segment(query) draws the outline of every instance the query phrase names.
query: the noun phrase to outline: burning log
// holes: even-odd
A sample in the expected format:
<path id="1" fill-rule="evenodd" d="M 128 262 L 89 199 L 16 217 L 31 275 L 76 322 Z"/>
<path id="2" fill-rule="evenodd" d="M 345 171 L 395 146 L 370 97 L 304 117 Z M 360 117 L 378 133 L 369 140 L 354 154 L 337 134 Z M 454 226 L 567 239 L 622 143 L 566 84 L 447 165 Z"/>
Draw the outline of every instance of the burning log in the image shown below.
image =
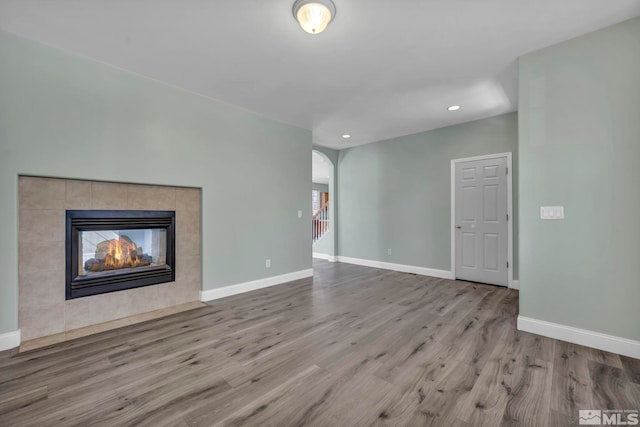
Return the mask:
<path id="1" fill-rule="evenodd" d="M 84 267 L 86 271 L 97 272 L 144 266 L 149 266 L 152 262 L 152 257 L 143 253 L 143 247 L 137 247 L 135 243 L 126 235 L 122 235 L 117 239 L 106 240 L 100 243 L 96 246 L 95 258 L 90 259 L 85 262 Z"/>

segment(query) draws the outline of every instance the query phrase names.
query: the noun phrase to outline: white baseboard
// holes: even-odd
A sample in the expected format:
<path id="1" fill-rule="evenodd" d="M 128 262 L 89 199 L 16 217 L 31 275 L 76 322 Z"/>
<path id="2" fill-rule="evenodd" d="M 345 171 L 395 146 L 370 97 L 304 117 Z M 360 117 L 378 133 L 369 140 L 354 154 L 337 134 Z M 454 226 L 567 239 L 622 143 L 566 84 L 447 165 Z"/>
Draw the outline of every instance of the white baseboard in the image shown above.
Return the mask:
<path id="1" fill-rule="evenodd" d="M 313 258 L 322 259 L 331 262 L 336 262 L 336 258 L 338 257 L 330 255 L 321 253 L 313 252 L 312 256 Z"/>
<path id="2" fill-rule="evenodd" d="M 338 256 L 336 261 L 340 262 L 365 266 L 402 272 L 435 277 L 449 279 L 454 279 L 453 274 L 449 271 L 428 268 L 406 265 L 383 262 L 370 260 L 339 256 Z"/>
<path id="3" fill-rule="evenodd" d="M 626 356 L 640 359 L 640 341 L 636 341 L 614 336 L 554 323 L 543 321 L 522 316 L 518 316 L 517 325 L 519 330 L 581 345 Z"/>
<path id="4" fill-rule="evenodd" d="M 313 276 L 313 269 L 308 269 L 271 277 L 219 288 L 201 291 L 200 296 L 200 301 L 209 301 L 264 288 L 289 282 Z"/>
<path id="5" fill-rule="evenodd" d="M 520 288 L 520 284 L 519 280 L 512 280 L 512 284 L 508 287 L 511 289 L 519 290 Z"/>
<path id="6" fill-rule="evenodd" d="M 0 335 L 0 351 L 3 351 L 15 348 L 20 346 L 21 340 L 21 335 L 20 330 L 10 332 L 1 334 Z"/>

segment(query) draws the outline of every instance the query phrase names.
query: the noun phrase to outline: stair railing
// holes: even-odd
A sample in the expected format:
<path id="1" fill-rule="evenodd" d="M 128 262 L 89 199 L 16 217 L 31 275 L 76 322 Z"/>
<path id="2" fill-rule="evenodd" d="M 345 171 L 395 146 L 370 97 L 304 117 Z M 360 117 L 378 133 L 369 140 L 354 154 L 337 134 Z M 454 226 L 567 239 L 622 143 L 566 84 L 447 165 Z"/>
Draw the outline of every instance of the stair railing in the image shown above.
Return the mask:
<path id="1" fill-rule="evenodd" d="M 329 206 L 328 202 L 324 202 L 318 211 L 315 211 L 312 217 L 312 240 L 315 244 L 329 229 Z"/>

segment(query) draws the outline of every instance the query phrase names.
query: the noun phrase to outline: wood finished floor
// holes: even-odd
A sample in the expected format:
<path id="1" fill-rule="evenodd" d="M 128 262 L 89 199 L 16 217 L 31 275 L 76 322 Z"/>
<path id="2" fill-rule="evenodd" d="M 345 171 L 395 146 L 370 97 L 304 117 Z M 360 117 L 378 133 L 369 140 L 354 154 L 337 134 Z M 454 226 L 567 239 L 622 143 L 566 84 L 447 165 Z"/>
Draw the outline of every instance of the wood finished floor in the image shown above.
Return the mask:
<path id="1" fill-rule="evenodd" d="M 314 261 L 315 277 L 212 302 L 206 307 L 20 354 L 0 353 L 0 426 L 289 426 L 554 426 L 577 425 L 578 409 L 640 409 L 640 361 L 516 331 L 518 292 L 501 288 L 349 265 Z"/>

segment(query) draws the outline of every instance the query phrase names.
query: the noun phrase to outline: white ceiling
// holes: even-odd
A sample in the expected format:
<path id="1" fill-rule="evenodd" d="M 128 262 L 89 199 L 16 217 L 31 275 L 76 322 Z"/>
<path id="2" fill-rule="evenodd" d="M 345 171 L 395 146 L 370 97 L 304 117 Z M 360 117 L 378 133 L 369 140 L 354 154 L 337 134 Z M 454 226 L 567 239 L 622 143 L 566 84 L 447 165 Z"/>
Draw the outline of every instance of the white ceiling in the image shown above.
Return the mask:
<path id="1" fill-rule="evenodd" d="M 640 0 L 334 0 L 338 14 L 325 33 L 311 36 L 301 30 L 291 14 L 292 0 L 0 0 L 0 28 L 23 36 L 251 110 L 283 122 L 313 130 L 313 143 L 334 148 L 343 148 L 514 111 L 517 105 L 516 62 L 519 55 L 640 15 Z M 445 111 L 450 104 L 460 104 L 463 108 L 456 112 Z M 341 138 L 343 132 L 354 135 L 349 141 Z"/>

